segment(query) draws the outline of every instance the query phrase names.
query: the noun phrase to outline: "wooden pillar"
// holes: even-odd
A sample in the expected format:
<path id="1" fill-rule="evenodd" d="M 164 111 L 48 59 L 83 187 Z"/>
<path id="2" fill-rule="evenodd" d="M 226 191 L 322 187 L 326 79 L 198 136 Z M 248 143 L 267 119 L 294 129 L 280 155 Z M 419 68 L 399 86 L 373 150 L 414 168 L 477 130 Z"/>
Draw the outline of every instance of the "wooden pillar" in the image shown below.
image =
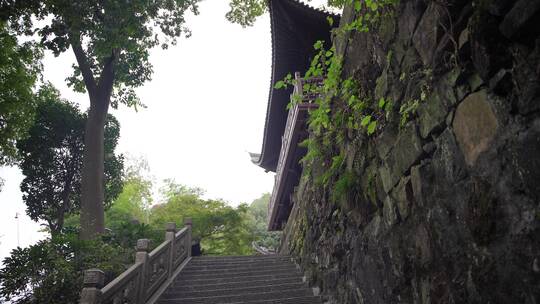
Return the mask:
<path id="1" fill-rule="evenodd" d="M 100 304 L 102 295 L 101 288 L 103 287 L 104 283 L 105 276 L 104 272 L 99 269 L 92 269 L 84 271 L 83 288 L 81 293 L 80 304 Z"/>
<path id="2" fill-rule="evenodd" d="M 139 287 L 138 297 L 137 302 L 139 304 L 144 304 L 146 299 L 146 287 L 147 289 L 146 283 L 148 279 L 146 276 L 147 272 L 147 266 L 148 268 L 147 262 L 149 257 L 150 243 L 150 239 L 138 239 L 136 247 L 137 250 L 135 258 L 135 263 L 142 263 L 141 271 L 142 271 L 140 278 Z"/>
<path id="3" fill-rule="evenodd" d="M 168 272 L 169 279 L 172 275 L 174 271 L 173 267 L 174 265 L 174 258 L 175 242 L 176 228 L 176 224 L 173 222 L 168 222 L 170 223 L 166 223 L 165 231 L 165 241 L 171 241 L 171 244 L 169 250 L 169 255 L 167 264 Z"/>
<path id="4" fill-rule="evenodd" d="M 192 252 L 192 219 L 190 218 L 185 218 L 184 221 L 185 226 L 188 228 L 185 239 L 186 244 L 187 256 L 187 257 L 191 257 Z"/>

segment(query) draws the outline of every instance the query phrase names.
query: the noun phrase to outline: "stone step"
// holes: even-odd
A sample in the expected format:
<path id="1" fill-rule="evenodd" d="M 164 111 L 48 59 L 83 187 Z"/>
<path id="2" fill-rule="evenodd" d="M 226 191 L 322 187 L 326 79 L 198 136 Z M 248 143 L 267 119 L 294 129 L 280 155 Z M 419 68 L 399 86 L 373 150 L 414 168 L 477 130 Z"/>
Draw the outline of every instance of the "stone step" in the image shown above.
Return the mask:
<path id="1" fill-rule="evenodd" d="M 196 257 L 191 260 L 162 295 L 157 303 L 166 304 L 216 304 L 220 303 L 253 304 L 322 304 L 321 298 L 313 295 L 313 291 L 303 281 L 303 276 L 288 256 L 235 256 L 231 257 Z"/>
<path id="2" fill-rule="evenodd" d="M 263 293 L 268 292 L 290 290 L 306 288 L 308 287 L 303 283 L 294 282 L 296 283 L 279 284 L 271 285 L 267 283 L 265 285 L 257 286 L 240 286 L 233 288 L 227 287 L 229 288 L 203 289 L 205 290 L 198 289 L 195 291 L 188 291 L 175 289 L 171 290 L 166 293 L 161 297 L 162 299 L 175 298 L 187 298 L 206 297 L 210 297 L 230 295 L 240 295 L 258 293 Z"/>
<path id="3" fill-rule="evenodd" d="M 196 270 L 214 269 L 218 270 L 219 269 L 243 268 L 267 267 L 277 267 L 286 265 L 290 265 L 294 266 L 296 265 L 288 261 L 272 261 L 270 262 L 255 262 L 233 263 L 216 263 L 210 264 L 190 263 L 186 266 L 185 270 L 198 269 Z"/>
<path id="4" fill-rule="evenodd" d="M 175 303 L 190 304 L 207 304 L 245 302 L 250 301 L 273 300 L 308 297 L 313 296 L 313 294 L 310 289 L 306 288 L 259 293 L 255 293 L 236 295 L 229 295 L 209 297 L 176 298 L 164 298 L 165 295 L 161 297 L 158 303 L 163 304 L 171 304 Z"/>
<path id="5" fill-rule="evenodd" d="M 283 299 L 275 300 L 265 300 L 247 301 L 241 302 L 227 303 L 230 304 L 322 304 L 322 300 L 320 297 L 316 296 L 310 296 L 308 297 L 299 297 Z"/>
<path id="6" fill-rule="evenodd" d="M 233 256 L 218 256 L 204 255 L 206 256 L 201 256 L 193 257 L 192 260 L 246 260 L 248 259 L 253 260 L 258 260 L 273 259 L 292 258 L 288 255 L 261 255 L 257 256 L 253 255 Z"/>
<path id="7" fill-rule="evenodd" d="M 239 271 L 221 272 L 217 273 L 209 272 L 200 273 L 194 272 L 184 274 L 180 273 L 177 279 L 182 280 L 201 280 L 205 279 L 234 278 L 247 276 L 252 277 L 256 276 L 275 275 L 279 275 L 296 274 L 300 275 L 300 272 L 296 268 L 290 269 L 292 268 L 282 268 L 278 269 L 275 269 Z"/>
<path id="8" fill-rule="evenodd" d="M 276 261 L 281 261 L 290 262 L 291 258 L 286 256 L 258 257 L 250 257 L 248 256 L 246 257 L 229 258 L 225 257 L 195 257 L 191 259 L 190 263 L 197 264 L 210 264 L 223 263 L 221 264 L 230 263 L 264 263 Z"/>
<path id="9" fill-rule="evenodd" d="M 182 271 L 182 275 L 201 274 L 199 275 L 216 274 L 220 274 L 225 273 L 229 274 L 241 272 L 267 271 L 277 271 L 275 272 L 284 271 L 289 271 L 293 272 L 297 271 L 296 266 L 290 263 L 289 264 L 267 265 L 246 266 L 228 267 L 213 268 L 211 267 L 187 267 Z"/>
<path id="10" fill-rule="evenodd" d="M 214 279 L 204 278 L 193 279 L 191 278 L 180 278 L 174 281 L 170 286 L 189 286 L 205 284 L 211 284 L 234 283 L 249 282 L 254 281 L 269 280 L 292 279 L 296 279 L 302 282 L 302 275 L 295 273 L 286 273 L 284 274 L 280 273 L 278 274 L 272 274 L 262 275 L 248 276 L 230 277 L 212 278 Z"/>
<path id="11" fill-rule="evenodd" d="M 244 288 L 253 287 L 270 286 L 284 284 L 290 284 L 302 282 L 301 278 L 294 276 L 290 276 L 288 277 L 284 277 L 277 279 L 264 279 L 260 280 L 252 279 L 248 281 L 232 282 L 228 279 L 225 283 L 209 284 L 205 284 L 204 285 L 205 281 L 197 282 L 202 284 L 182 284 L 182 282 L 177 282 L 172 284 L 174 289 L 170 289 L 171 293 L 175 291 L 181 292 L 185 291 L 188 292 L 210 290 Z"/>

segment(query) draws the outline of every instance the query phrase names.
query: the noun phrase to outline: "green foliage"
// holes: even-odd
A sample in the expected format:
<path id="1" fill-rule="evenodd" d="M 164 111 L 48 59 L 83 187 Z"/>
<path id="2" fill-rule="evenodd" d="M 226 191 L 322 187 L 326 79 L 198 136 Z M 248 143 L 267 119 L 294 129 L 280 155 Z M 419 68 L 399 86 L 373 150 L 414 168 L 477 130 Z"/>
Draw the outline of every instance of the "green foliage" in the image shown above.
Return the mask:
<path id="1" fill-rule="evenodd" d="M 0 281 L 2 285 L 0 292 L 0 298 L 15 304 L 64 304 L 78 303 L 82 283 L 83 271 L 92 268 L 99 268 L 106 272 L 107 282 L 111 280 L 127 268 L 125 267 L 133 262 L 133 249 L 126 249 L 102 240 L 88 241 L 81 241 L 75 233 L 63 233 L 42 241 L 26 248 L 17 248 L 12 251 L 10 256 L 3 260 L 3 267 L 0 271 Z"/>
<path id="2" fill-rule="evenodd" d="M 147 224 L 149 223 L 150 205 L 152 201 L 152 182 L 151 178 L 147 176 L 148 166 L 147 162 L 143 159 L 132 160 L 127 167 L 125 174 L 123 187 L 121 192 L 108 209 L 105 214 L 106 226 L 114 230 L 123 225 L 135 221 Z"/>
<path id="3" fill-rule="evenodd" d="M 346 196 L 354 186 L 357 179 L 353 172 L 347 170 L 342 174 L 341 174 L 335 183 L 332 192 L 332 200 L 337 202 Z"/>
<path id="4" fill-rule="evenodd" d="M 400 116 L 400 127 L 401 127 L 405 126 L 411 115 L 415 113 L 419 105 L 419 100 L 417 99 L 413 99 L 415 100 L 409 100 L 401 105 L 399 110 Z"/>
<path id="5" fill-rule="evenodd" d="M 243 27 L 252 26 L 258 17 L 259 17 L 268 11 L 268 1 L 264 0 L 231 0 L 229 6 L 230 4 L 230 11 L 226 15 L 227 20 L 233 23 L 239 24 Z M 327 6 L 335 8 L 342 8 L 344 4 L 347 0 L 327 0 Z"/>
<path id="6" fill-rule="evenodd" d="M 268 231 L 268 207 L 270 200 L 270 193 L 265 193 L 260 198 L 256 199 L 249 205 L 248 212 L 248 218 L 250 229 L 254 239 L 258 245 L 274 250 L 277 250 L 279 246 L 281 237 L 281 232 L 277 231 Z"/>
<path id="7" fill-rule="evenodd" d="M 343 5 L 347 5 L 352 6 L 357 17 L 350 22 L 342 26 L 338 29 L 336 29 L 337 33 L 342 35 L 345 33 L 353 31 L 362 32 L 367 32 L 377 27 L 380 23 L 381 17 L 392 14 L 392 7 L 398 4 L 400 0 L 342 0 Z"/>
<path id="8" fill-rule="evenodd" d="M 149 49 L 159 45 L 164 48 L 176 44 L 178 37 L 182 34 L 191 34 L 186 27 L 184 14 L 189 11 L 198 13 L 197 6 L 198 0 L 166 0 L 148 1 L 144 0 L 124 1 L 95 1 L 77 0 L 71 1 L 56 0 L 52 1 L 18 1 L 3 2 L 0 9 L 4 18 L 9 18 L 10 24 L 18 33 L 38 33 L 43 46 L 57 55 L 71 47 L 77 56 L 77 65 L 73 67 L 73 72 L 68 81 L 75 91 L 82 92 L 94 89 L 94 86 L 109 85 L 105 83 L 112 80 L 113 92 L 113 106 L 123 103 L 128 106 L 137 107 L 140 103 L 133 89 L 150 79 L 153 70 L 149 58 Z M 110 74 L 108 69 L 112 64 L 114 73 Z M 90 98 L 94 97 L 95 92 L 90 92 Z"/>
<path id="9" fill-rule="evenodd" d="M 201 198 L 202 192 L 199 188 L 191 188 L 169 181 L 167 185 L 162 189 L 162 193 L 165 203 L 151 207 L 150 224 L 156 229 L 162 229 L 167 222 L 175 222 L 178 227 L 182 227 L 184 219 L 190 217 L 193 221 L 193 238 L 200 240 L 204 254 L 223 255 L 242 255 L 251 253 L 251 243 L 253 239 L 246 220 L 247 214 L 247 205 L 241 205 L 236 208 L 227 205 L 224 201 L 218 200 L 206 200 Z"/>
<path id="10" fill-rule="evenodd" d="M 256 18 L 264 14 L 267 10 L 267 0 L 231 0 L 230 5 L 230 11 L 226 13 L 226 17 L 230 22 L 240 24 L 242 27 L 251 26 L 254 24 Z"/>
<path id="11" fill-rule="evenodd" d="M 15 163 L 18 158 L 16 146 L 16 142 L 26 137 L 28 130 L 32 124 L 34 118 L 37 105 L 37 101 L 32 91 L 35 83 L 40 74 L 41 70 L 40 60 L 42 56 L 41 50 L 31 43 L 25 43 L 19 44 L 16 37 L 9 31 L 4 22 L 0 22 L 0 165 L 11 165 Z"/>
<path id="12" fill-rule="evenodd" d="M 35 221 L 41 220 L 45 221 L 52 232 L 57 233 L 62 229 L 65 215 L 78 211 L 80 199 L 81 169 L 82 164 L 84 129 L 86 116 L 80 113 L 76 106 L 60 98 L 59 92 L 50 85 L 45 85 L 37 94 L 38 105 L 36 118 L 28 133 L 28 137 L 18 142 L 17 146 L 22 158 L 20 167 L 25 177 L 21 184 L 21 189 L 24 201 L 27 206 L 27 214 Z M 122 185 L 123 158 L 114 154 L 119 135 L 119 124 L 113 116 L 109 115 L 105 131 L 106 144 L 105 151 L 107 155 L 105 163 L 106 187 L 106 203 L 110 203 L 120 192 Z"/>

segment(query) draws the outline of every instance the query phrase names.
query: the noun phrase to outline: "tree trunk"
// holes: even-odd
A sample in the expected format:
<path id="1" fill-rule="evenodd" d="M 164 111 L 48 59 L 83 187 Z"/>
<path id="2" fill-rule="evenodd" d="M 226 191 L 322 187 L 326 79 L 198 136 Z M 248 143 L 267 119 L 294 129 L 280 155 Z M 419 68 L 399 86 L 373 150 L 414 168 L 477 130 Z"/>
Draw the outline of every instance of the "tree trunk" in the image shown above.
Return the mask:
<path id="1" fill-rule="evenodd" d="M 99 100 L 92 101 L 88 115 L 85 129 L 81 193 L 81 214 L 80 218 L 81 228 L 81 238 L 86 240 L 95 238 L 97 234 L 103 233 L 105 228 L 104 223 L 104 208 L 103 204 L 104 198 L 104 130 L 110 97 Z"/>
<path id="2" fill-rule="evenodd" d="M 81 186 L 81 214 L 80 218 L 81 226 L 80 238 L 84 240 L 94 239 L 99 234 L 103 233 L 105 229 L 104 222 L 104 129 L 109 105 L 115 77 L 115 64 L 119 53 L 118 49 L 113 49 L 110 57 L 106 58 L 100 76 L 96 82 L 86 54 L 82 47 L 80 34 L 79 32 L 70 33 L 70 42 L 83 78 L 84 83 L 89 95 L 91 104 L 85 128 L 83 162 Z"/>

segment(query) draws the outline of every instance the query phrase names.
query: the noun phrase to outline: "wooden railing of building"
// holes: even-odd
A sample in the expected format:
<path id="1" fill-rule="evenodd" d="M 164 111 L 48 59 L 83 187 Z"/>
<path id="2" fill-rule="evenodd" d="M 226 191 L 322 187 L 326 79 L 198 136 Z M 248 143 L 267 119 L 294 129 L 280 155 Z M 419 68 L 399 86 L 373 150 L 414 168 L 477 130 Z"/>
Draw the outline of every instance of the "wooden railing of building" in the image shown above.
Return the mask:
<path id="1" fill-rule="evenodd" d="M 301 116 L 305 118 L 304 113 L 308 113 L 308 110 L 317 108 L 317 104 L 313 102 L 321 95 L 315 92 L 304 92 L 305 85 L 320 87 L 323 82 L 323 77 L 314 77 L 306 79 L 302 78 L 299 72 L 295 72 L 294 89 L 291 97 L 291 101 L 295 101 L 294 106 L 289 109 L 285 129 L 282 138 L 282 143 L 277 166 L 274 185 L 269 205 L 269 229 L 272 230 L 280 229 L 281 224 L 276 222 L 281 202 L 284 196 L 283 192 L 289 167 L 292 163 L 294 156 L 294 151 L 298 143 L 299 133 L 305 129 L 304 121 L 298 121 Z"/>
<path id="2" fill-rule="evenodd" d="M 182 268 L 191 258 L 192 219 L 186 219 L 184 228 L 178 231 L 175 223 L 166 223 L 165 241 L 149 253 L 150 239 L 138 239 L 137 244 L 137 250 L 134 264 L 103 288 L 104 280 L 104 272 L 98 269 L 91 269 L 84 272 L 84 287 L 81 293 L 80 304 L 153 304 Z"/>

